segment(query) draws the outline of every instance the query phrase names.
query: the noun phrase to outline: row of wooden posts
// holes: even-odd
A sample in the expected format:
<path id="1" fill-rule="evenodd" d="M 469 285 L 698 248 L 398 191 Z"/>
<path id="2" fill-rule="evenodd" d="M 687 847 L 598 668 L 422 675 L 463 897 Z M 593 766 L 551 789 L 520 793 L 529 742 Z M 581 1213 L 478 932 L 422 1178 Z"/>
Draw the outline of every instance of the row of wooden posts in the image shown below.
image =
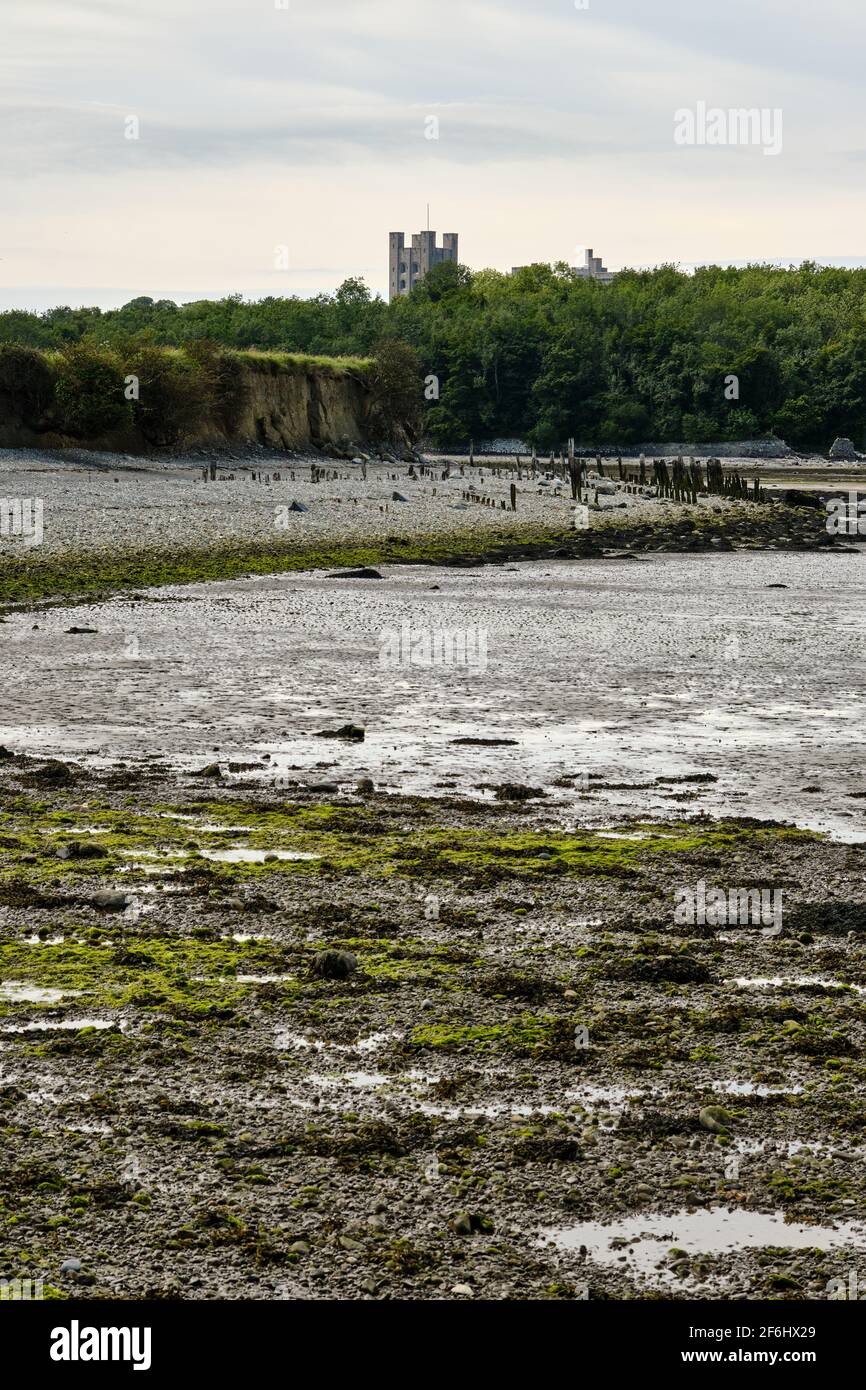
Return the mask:
<path id="1" fill-rule="evenodd" d="M 740 500 L 765 501 L 767 496 L 756 477 L 751 484 L 737 471 L 725 472 L 720 459 L 708 459 L 705 472 L 696 460 L 679 456 L 668 463 L 666 459 L 653 459 L 650 482 L 645 455 L 641 454 L 637 468 L 623 463 L 622 456 L 617 457 L 617 478 L 627 492 L 637 493 L 652 485 L 655 495 L 681 502 L 696 502 L 698 495 L 717 495 Z M 534 447 L 527 465 L 526 477 L 533 480 L 543 471 L 569 481 L 573 501 L 582 501 L 584 489 L 589 497 L 588 475 L 590 455 L 576 452 L 573 439 L 569 439 L 566 450 L 560 450 L 558 462 L 553 452 L 546 468 L 540 468 Z M 311 482 L 348 479 L 351 475 L 312 464 Z M 471 489 L 462 493 L 463 500 L 496 507 L 496 499 L 482 496 Z M 207 481 L 223 480 L 226 474 L 217 475 L 216 464 L 211 463 L 201 471 Z M 281 480 L 281 473 L 267 474 L 252 472 L 253 481 L 268 482 Z M 505 467 L 513 474 L 512 466 L 485 459 L 485 466 L 496 475 Z M 513 482 L 510 487 L 510 510 L 517 511 L 517 490 Z M 595 470 L 600 477 L 606 477 L 601 455 L 595 455 Z M 520 454 L 515 454 L 518 480 L 523 479 L 523 462 Z M 435 476 L 431 467 L 420 464 L 419 474 Z M 474 446 L 470 444 L 469 467 L 475 467 Z M 440 480 L 450 477 L 450 466 L 439 474 Z M 415 476 L 415 469 L 410 465 L 409 474 Z M 295 479 L 295 472 L 291 469 L 290 478 Z M 361 472 L 366 477 L 366 465 Z M 505 510 L 505 501 L 499 504 Z"/>
<path id="2" fill-rule="evenodd" d="M 637 468 L 624 463 L 621 455 L 617 457 L 617 477 L 628 492 L 638 492 L 648 486 L 654 486 L 656 496 L 683 502 L 696 502 L 699 494 L 724 496 L 740 500 L 765 501 L 767 496 L 756 477 L 751 483 L 737 471 L 725 472 L 720 459 L 708 459 L 705 472 L 699 462 L 679 456 L 668 463 L 666 459 L 653 459 L 650 481 L 645 454 L 641 454 Z M 527 466 L 527 478 L 535 478 L 541 470 L 569 481 L 573 500 L 581 501 L 584 489 L 589 492 L 587 480 L 591 456 L 575 451 L 574 439 L 569 439 L 566 450 L 560 450 L 559 459 L 552 452 L 546 469 L 540 469 L 534 447 Z M 595 455 L 595 471 L 602 477 L 606 477 L 601 455 Z M 492 471 L 511 466 L 485 460 L 485 465 Z M 523 464 L 521 454 L 515 454 L 518 478 L 522 477 Z M 469 467 L 474 466 L 474 445 L 470 444 Z M 516 504 L 512 498 L 512 510 L 516 510 Z"/>

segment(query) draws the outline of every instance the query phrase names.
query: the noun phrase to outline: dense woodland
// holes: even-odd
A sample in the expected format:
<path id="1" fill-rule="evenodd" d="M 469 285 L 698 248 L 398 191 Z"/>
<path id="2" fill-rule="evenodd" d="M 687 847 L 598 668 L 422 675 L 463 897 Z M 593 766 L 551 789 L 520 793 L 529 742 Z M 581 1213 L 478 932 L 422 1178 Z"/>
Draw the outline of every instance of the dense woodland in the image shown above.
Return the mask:
<path id="1" fill-rule="evenodd" d="M 492 437 L 520 436 L 546 449 L 572 436 L 584 444 L 626 445 L 649 440 L 709 441 L 778 434 L 795 446 L 825 448 L 839 434 L 863 443 L 866 426 L 866 270 L 756 266 L 743 269 L 703 268 L 692 276 L 667 266 L 651 272 L 623 272 L 611 286 L 585 281 L 563 264 L 530 266 L 513 275 L 446 264 L 437 268 L 407 297 L 387 305 L 356 278 L 347 280 L 334 294 L 244 301 L 240 296 L 184 304 L 139 297 L 118 310 L 56 308 L 40 315 L 16 311 L 0 313 L 0 342 L 63 352 L 75 347 L 117 354 L 126 361 L 154 345 L 216 345 L 332 356 L 369 357 L 384 340 L 399 339 L 415 348 L 426 384 L 425 434 L 437 444 L 455 444 Z"/>

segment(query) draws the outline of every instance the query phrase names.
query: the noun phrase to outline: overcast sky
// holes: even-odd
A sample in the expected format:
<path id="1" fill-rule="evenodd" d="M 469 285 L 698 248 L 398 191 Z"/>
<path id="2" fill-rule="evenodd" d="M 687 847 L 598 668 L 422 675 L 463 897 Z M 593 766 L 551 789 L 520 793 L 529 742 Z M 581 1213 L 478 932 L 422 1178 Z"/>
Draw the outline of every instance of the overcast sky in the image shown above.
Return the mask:
<path id="1" fill-rule="evenodd" d="M 588 244 L 611 266 L 765 260 L 866 262 L 866 86 L 861 79 L 866 19 L 865 0 L 590 0 L 583 10 L 572 0 L 286 0 L 176 0 L 3 0 L 0 81 L 0 307 L 121 302 L 137 294 L 180 299 L 239 292 L 249 296 L 334 289 L 347 275 L 363 275 L 373 290 L 387 291 L 387 232 L 419 230 L 431 205 L 430 227 L 460 233 L 460 259 L 474 268 L 577 258 Z M 782 112 L 782 150 L 767 156 L 760 145 L 679 145 L 674 141 L 675 113 L 702 103 L 711 108 L 765 108 Z M 288 246 L 288 269 L 275 266 L 275 247 Z M 436 116 L 439 139 L 428 139 Z"/>

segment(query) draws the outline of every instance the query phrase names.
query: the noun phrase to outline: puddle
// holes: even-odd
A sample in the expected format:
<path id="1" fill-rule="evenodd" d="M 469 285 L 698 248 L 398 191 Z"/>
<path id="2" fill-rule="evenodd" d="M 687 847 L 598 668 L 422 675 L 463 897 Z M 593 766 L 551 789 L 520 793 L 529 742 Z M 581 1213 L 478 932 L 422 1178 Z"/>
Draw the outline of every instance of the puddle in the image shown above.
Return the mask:
<path id="1" fill-rule="evenodd" d="M 395 1078 L 383 1073 L 371 1073 L 359 1071 L 349 1071 L 338 1075 L 315 1073 L 308 1074 L 305 1084 L 327 1089 L 337 1089 L 344 1086 L 361 1089 L 376 1089 L 387 1085 L 393 1082 Z"/>
<path id="2" fill-rule="evenodd" d="M 623 1109 L 631 1099 L 637 1100 L 647 1095 L 648 1091 L 621 1087 L 586 1087 L 566 1091 L 561 1100 L 555 1103 L 537 1101 L 520 1103 L 508 1100 L 496 1100 L 478 1105 L 441 1105 L 431 1102 L 423 1102 L 419 1108 L 424 1113 L 455 1119 L 462 1118 L 494 1118 L 506 1116 L 520 1118 L 536 1115 L 562 1114 L 570 1105 L 576 1104 L 585 1111 L 592 1112 L 602 1107 L 608 1107 L 612 1116 Z M 660 1088 L 654 1095 L 663 1093 Z"/>
<path id="3" fill-rule="evenodd" d="M 127 851 L 121 851 L 120 857 L 128 859 L 133 857 L 137 860 L 153 860 L 183 858 L 188 857 L 189 851 L 178 848 L 164 848 L 166 849 L 153 850 L 139 849 Z"/>
<path id="4" fill-rule="evenodd" d="M 341 1053 L 371 1052 L 400 1037 L 399 1033 L 390 1031 L 374 1033 L 351 1044 L 343 1044 L 321 1039 L 311 1039 L 299 1034 L 278 1028 L 275 1039 L 277 1048 L 282 1049 L 293 1048 L 320 1051 L 330 1050 Z"/>
<path id="5" fill-rule="evenodd" d="M 775 1086 L 747 1081 L 740 1081 L 733 1080 L 712 1082 L 712 1089 L 725 1094 L 734 1095 L 748 1095 L 767 1096 L 801 1094 L 804 1089 L 802 1085 L 797 1084 L 789 1086 Z"/>
<path id="6" fill-rule="evenodd" d="M 251 833 L 254 827 L 241 825 L 218 823 L 200 822 L 195 815 L 176 813 L 159 813 L 161 818 L 187 823 L 198 831 L 210 833 L 220 833 L 236 835 L 246 833 Z"/>
<path id="7" fill-rule="evenodd" d="M 633 1216 L 614 1224 L 588 1223 L 562 1229 L 548 1229 L 542 1235 L 563 1249 L 578 1250 L 584 1245 L 591 1260 L 604 1265 L 620 1265 L 639 1274 L 659 1278 L 675 1278 L 671 1271 L 657 1268 L 673 1247 L 694 1255 L 716 1255 L 749 1248 L 776 1247 L 791 1249 L 816 1248 L 826 1250 L 866 1240 L 866 1226 L 848 1222 L 832 1227 L 787 1223 L 781 1213 L 770 1214 L 740 1209 L 716 1208 L 664 1216 L 652 1214 Z"/>
<path id="8" fill-rule="evenodd" d="M 80 993 L 81 991 L 62 990 L 35 986 L 24 982 L 8 981 L 0 984 L 0 1000 L 17 1003 L 50 1004 L 57 1004 L 65 998 Z"/>
<path id="9" fill-rule="evenodd" d="M 114 1021 L 109 1021 L 93 1018 L 79 1018 L 75 1019 L 31 1022 L 19 1025 L 2 1025 L 2 1033 L 24 1033 L 38 1031 L 75 1030 L 90 1028 L 102 1030 L 111 1029 L 118 1027 L 122 1033 L 124 1024 L 117 1025 Z"/>
<path id="10" fill-rule="evenodd" d="M 261 863 L 278 860 L 314 860 L 322 857 L 316 853 L 284 850 L 264 850 L 244 848 L 231 848 L 224 850 L 212 850 L 202 849 L 200 853 L 202 857 L 219 862 L 234 863 Z"/>
<path id="11" fill-rule="evenodd" d="M 596 1087 L 591 1086 L 567 1091 L 566 1098 L 581 1105 L 586 1109 L 590 1109 L 599 1104 L 623 1107 L 632 1099 L 638 1100 L 650 1094 L 655 1098 L 668 1093 L 662 1088 L 631 1088 L 619 1086 L 605 1087 L 600 1086 Z"/>
<path id="12" fill-rule="evenodd" d="M 284 983 L 293 981 L 296 977 L 286 974 L 238 974 L 233 977 L 225 977 L 227 983 L 231 983 L 232 979 L 239 983 L 250 984 Z"/>
<path id="13" fill-rule="evenodd" d="M 820 987 L 831 989 L 849 990 L 859 994 L 866 993 L 866 987 L 829 978 L 798 976 L 777 976 L 775 977 L 737 977 L 732 981 L 738 988 L 797 988 Z"/>
<path id="14" fill-rule="evenodd" d="M 829 1141 L 795 1140 L 754 1140 L 740 1139 L 734 1141 L 733 1146 L 737 1152 L 746 1155 L 759 1155 L 792 1157 L 804 1153 L 816 1155 L 827 1151 L 830 1147 Z"/>

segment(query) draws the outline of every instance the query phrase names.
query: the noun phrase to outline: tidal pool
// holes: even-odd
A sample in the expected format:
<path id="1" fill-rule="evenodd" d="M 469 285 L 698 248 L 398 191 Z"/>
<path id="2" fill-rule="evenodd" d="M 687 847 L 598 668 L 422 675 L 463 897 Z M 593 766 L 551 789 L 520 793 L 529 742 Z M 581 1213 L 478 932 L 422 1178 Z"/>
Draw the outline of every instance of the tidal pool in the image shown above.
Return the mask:
<path id="1" fill-rule="evenodd" d="M 569 1250 L 585 1249 L 589 1260 L 605 1265 L 620 1265 L 628 1271 L 662 1280 L 674 1276 L 664 1265 L 673 1249 L 685 1251 L 689 1255 L 717 1255 L 739 1250 L 767 1247 L 828 1250 L 848 1245 L 863 1246 L 866 1241 L 866 1225 L 843 1221 L 834 1226 L 817 1226 L 785 1221 L 782 1212 L 767 1213 L 720 1207 L 695 1211 L 682 1211 L 672 1216 L 638 1214 L 616 1223 L 608 1224 L 593 1222 L 542 1232 L 551 1243 Z"/>

